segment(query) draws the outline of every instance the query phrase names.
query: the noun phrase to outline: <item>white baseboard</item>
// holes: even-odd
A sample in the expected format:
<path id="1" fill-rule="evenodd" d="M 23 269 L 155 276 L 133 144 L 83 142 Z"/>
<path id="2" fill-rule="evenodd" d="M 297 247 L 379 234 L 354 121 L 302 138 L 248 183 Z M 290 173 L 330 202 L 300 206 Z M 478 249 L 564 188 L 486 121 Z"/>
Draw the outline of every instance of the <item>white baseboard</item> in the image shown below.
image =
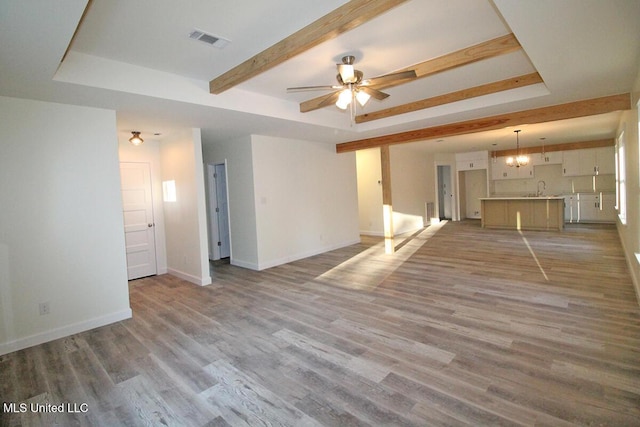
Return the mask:
<path id="1" fill-rule="evenodd" d="M 360 239 L 355 239 L 357 240 L 348 241 L 333 245 L 323 247 L 318 249 L 303 253 L 295 254 L 285 257 L 278 259 L 271 260 L 259 264 L 259 270 L 262 270 L 274 267 L 280 265 L 306 258 L 323 253 L 334 250 L 349 246 L 355 244 L 360 243 Z"/>
<path id="2" fill-rule="evenodd" d="M 640 259 L 636 259 L 635 255 L 632 251 L 628 251 L 627 247 L 625 245 L 625 241 L 621 232 L 620 227 L 621 227 L 618 223 L 617 227 L 618 235 L 625 257 L 632 281 L 638 305 L 640 305 L 640 283 L 635 273 L 636 272 L 636 268 L 634 264 L 637 262 L 640 263 Z"/>
<path id="3" fill-rule="evenodd" d="M 237 259 L 232 257 L 229 264 L 240 267 L 257 271 L 259 270 L 258 265 L 255 263 Z"/>
<path id="4" fill-rule="evenodd" d="M 168 268 L 167 273 L 174 276 L 200 286 L 205 286 L 211 284 L 212 280 L 210 276 L 202 277 L 198 277 L 172 268 Z"/>
<path id="5" fill-rule="evenodd" d="M 366 230 L 362 230 L 358 233 L 361 235 L 377 237 L 382 237 L 385 235 L 383 234 L 385 233 L 381 232 Z"/>
<path id="6" fill-rule="evenodd" d="M 118 322 L 133 317 L 131 308 L 103 316 L 72 324 L 60 327 L 47 331 L 5 343 L 0 343 L 0 355 L 6 354 L 51 341 L 99 327 Z"/>
<path id="7" fill-rule="evenodd" d="M 414 227 L 409 227 L 401 229 L 395 230 L 394 228 L 394 237 L 396 237 L 406 233 L 412 232 L 416 232 L 426 227 L 422 226 L 417 226 L 419 227 L 412 226 Z M 382 232 L 377 231 L 361 230 L 360 233 L 361 235 L 377 237 L 384 237 L 384 233 Z"/>

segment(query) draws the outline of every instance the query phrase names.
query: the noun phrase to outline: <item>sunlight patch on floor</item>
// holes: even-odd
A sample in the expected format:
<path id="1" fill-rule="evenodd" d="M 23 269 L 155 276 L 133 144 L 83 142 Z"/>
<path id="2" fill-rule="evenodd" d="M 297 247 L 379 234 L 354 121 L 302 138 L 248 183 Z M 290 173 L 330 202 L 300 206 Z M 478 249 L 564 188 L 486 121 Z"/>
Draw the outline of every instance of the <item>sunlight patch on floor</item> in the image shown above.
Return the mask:
<path id="1" fill-rule="evenodd" d="M 447 223 L 443 221 L 437 224 L 426 227 L 421 232 L 410 235 L 404 238 L 396 237 L 396 251 L 392 254 L 385 254 L 385 245 L 383 241 L 358 254 L 319 276 L 313 281 L 320 281 L 343 287 L 347 287 L 351 289 L 371 289 L 377 286 L 407 260 Z"/>
<path id="2" fill-rule="evenodd" d="M 546 281 L 550 281 L 546 273 L 538 259 L 536 255 L 525 236 L 524 235 L 521 230 L 518 230 L 519 233 L 537 265 L 540 271 L 544 277 Z"/>

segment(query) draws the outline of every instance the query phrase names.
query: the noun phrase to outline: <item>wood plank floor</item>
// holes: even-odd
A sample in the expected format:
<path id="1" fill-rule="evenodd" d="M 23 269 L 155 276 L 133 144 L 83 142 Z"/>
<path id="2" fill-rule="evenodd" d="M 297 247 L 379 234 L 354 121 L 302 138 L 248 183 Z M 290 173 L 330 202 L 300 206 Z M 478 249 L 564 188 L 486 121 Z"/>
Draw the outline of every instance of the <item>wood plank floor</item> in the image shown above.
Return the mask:
<path id="1" fill-rule="evenodd" d="M 200 288 L 168 275 L 131 281 L 132 319 L 0 357 L 0 394 L 3 402 L 54 404 L 87 404 L 85 413 L 3 413 L 0 425 L 74 425 L 345 426 L 455 426 L 459 425 L 622 426 L 640 425 L 640 313 L 615 226 L 570 226 L 563 232 L 518 232 L 481 229 L 477 220 L 430 227 L 408 239 L 394 256 L 384 255 L 381 239 L 363 238 L 363 243 L 257 273 L 225 264 L 213 267 L 214 284 Z"/>

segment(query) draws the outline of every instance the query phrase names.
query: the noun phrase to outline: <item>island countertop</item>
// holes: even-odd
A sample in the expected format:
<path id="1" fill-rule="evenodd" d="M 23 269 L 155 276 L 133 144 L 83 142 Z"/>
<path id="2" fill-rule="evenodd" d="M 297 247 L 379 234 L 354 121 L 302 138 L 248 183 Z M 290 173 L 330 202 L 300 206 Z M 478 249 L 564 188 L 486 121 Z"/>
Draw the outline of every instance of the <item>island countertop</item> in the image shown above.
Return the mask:
<path id="1" fill-rule="evenodd" d="M 564 196 L 524 196 L 522 197 L 503 197 L 481 198 L 481 223 L 483 228 L 494 228 L 524 230 L 563 230 L 564 224 Z"/>
<path id="2" fill-rule="evenodd" d="M 480 200 L 562 200 L 565 198 L 562 196 L 500 196 L 498 197 L 480 198 Z"/>

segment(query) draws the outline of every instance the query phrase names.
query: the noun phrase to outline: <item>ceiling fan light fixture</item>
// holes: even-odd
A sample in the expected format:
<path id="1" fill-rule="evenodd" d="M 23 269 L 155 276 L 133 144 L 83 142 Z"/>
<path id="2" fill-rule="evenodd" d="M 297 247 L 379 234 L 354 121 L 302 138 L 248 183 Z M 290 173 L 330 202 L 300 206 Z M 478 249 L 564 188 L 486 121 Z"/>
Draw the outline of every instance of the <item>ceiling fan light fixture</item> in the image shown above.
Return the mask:
<path id="1" fill-rule="evenodd" d="M 356 98 L 361 107 L 364 107 L 368 101 L 371 97 L 370 95 L 365 92 L 359 89 L 356 93 Z"/>
<path id="2" fill-rule="evenodd" d="M 336 100 L 336 106 L 341 109 L 344 110 L 348 107 L 351 102 L 352 98 L 352 94 L 351 89 L 345 89 L 340 92 L 337 102 Z"/>
<path id="3" fill-rule="evenodd" d="M 137 131 L 133 131 L 131 132 L 133 136 L 129 139 L 129 141 L 132 145 L 137 146 L 141 145 L 144 141 L 140 136 L 140 133 L 142 132 Z"/>
<path id="4" fill-rule="evenodd" d="M 338 71 L 343 83 L 347 84 L 356 82 L 356 78 L 354 66 L 350 64 L 338 64 Z"/>

